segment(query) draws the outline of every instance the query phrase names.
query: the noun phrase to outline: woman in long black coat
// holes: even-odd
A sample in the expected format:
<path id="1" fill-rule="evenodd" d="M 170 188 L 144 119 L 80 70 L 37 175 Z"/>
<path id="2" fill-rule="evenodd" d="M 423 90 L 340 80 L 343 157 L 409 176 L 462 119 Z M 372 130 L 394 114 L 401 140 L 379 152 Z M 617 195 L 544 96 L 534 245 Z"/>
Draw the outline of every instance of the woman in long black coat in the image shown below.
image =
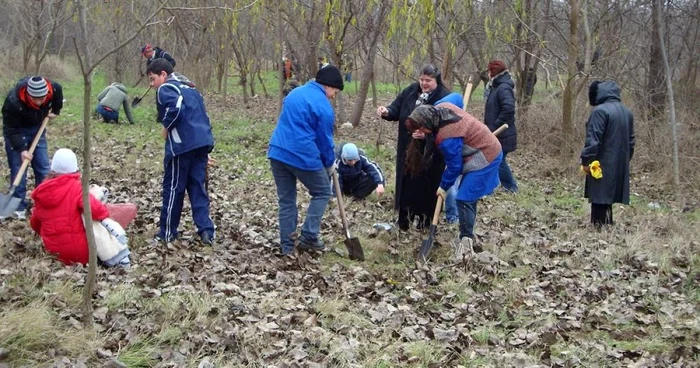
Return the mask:
<path id="1" fill-rule="evenodd" d="M 619 86 L 613 81 L 594 81 L 589 88 L 589 102 L 594 107 L 590 114 L 586 127 L 586 133 L 585 144 L 580 156 L 583 170 L 590 174 L 589 165 L 594 161 L 599 160 L 603 178 L 597 179 L 587 174 L 585 185 L 585 196 L 591 204 L 591 222 L 597 227 L 613 224 L 612 213 L 612 203 L 618 203 L 629 204 L 629 163 L 633 156 L 635 141 L 633 115 L 621 102 Z"/>
<path id="2" fill-rule="evenodd" d="M 434 137 L 418 132 L 410 132 L 405 125 L 406 120 L 416 106 L 423 104 L 432 105 L 451 92 L 443 85 L 440 72 L 435 66 L 429 64 L 422 67 L 419 81 L 410 85 L 400 92 L 394 101 L 388 106 L 379 106 L 376 113 L 384 119 L 390 121 L 398 121 L 398 130 L 396 164 L 395 207 L 399 212 L 398 227 L 403 230 L 407 230 L 415 215 L 421 218 L 420 227 L 429 225 L 436 204 L 437 198 L 434 194 L 439 186 L 442 174 L 445 166 L 443 157 L 434 145 Z M 407 151 L 412 140 L 417 149 L 424 157 L 422 170 L 418 173 L 409 173 L 406 167 Z"/>

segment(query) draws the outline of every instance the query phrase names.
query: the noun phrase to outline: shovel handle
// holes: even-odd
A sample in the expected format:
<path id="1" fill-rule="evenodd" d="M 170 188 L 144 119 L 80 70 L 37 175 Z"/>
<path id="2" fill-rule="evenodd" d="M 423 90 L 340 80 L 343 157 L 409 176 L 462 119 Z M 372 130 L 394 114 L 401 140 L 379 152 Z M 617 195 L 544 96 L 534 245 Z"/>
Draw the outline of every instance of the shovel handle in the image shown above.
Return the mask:
<path id="1" fill-rule="evenodd" d="M 507 129 L 509 126 L 508 124 L 504 124 L 502 125 L 494 131 L 493 132 L 494 135 L 497 136 Z"/>
<path id="2" fill-rule="evenodd" d="M 339 182 L 338 175 L 337 171 L 334 170 L 332 175 L 333 179 L 333 182 L 335 190 L 340 214 L 344 230 L 348 239 L 352 238 L 351 237 L 344 208 L 343 198 L 342 197 L 342 193 Z"/>
<path id="3" fill-rule="evenodd" d="M 438 196 L 434 213 L 431 224 L 433 225 L 437 225 L 441 213 L 443 201 L 443 198 L 440 196 Z"/>
<path id="4" fill-rule="evenodd" d="M 148 89 L 143 93 L 139 99 L 140 102 L 150 90 L 151 90 L 152 86 L 149 85 Z"/>
<path id="5" fill-rule="evenodd" d="M 45 130 L 49 120 L 50 120 L 48 116 L 44 118 L 44 119 L 31 145 L 30 146 L 28 151 L 30 155 L 33 155 L 36 147 L 42 135 Z M 32 160 L 23 160 L 19 170 L 12 184 L 13 187 L 17 187 L 21 181 L 27 168 L 31 161 Z"/>

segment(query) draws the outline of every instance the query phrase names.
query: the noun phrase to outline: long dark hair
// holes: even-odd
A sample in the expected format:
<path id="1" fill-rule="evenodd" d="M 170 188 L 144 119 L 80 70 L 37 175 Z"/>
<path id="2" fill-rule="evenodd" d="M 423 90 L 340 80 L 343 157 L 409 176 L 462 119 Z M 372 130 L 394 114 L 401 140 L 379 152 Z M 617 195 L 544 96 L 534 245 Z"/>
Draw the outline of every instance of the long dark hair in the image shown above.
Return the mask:
<path id="1" fill-rule="evenodd" d="M 434 138 L 434 134 L 427 134 L 424 140 L 411 139 L 407 149 L 405 166 L 406 170 L 412 177 L 416 177 L 431 166 L 436 148 Z M 424 65 L 420 70 L 420 75 L 429 76 L 436 79 L 437 87 L 432 93 L 434 93 L 443 86 L 440 69 L 434 65 L 429 63 Z M 406 121 L 406 128 L 411 132 L 418 128 L 410 126 L 412 122 Z"/>

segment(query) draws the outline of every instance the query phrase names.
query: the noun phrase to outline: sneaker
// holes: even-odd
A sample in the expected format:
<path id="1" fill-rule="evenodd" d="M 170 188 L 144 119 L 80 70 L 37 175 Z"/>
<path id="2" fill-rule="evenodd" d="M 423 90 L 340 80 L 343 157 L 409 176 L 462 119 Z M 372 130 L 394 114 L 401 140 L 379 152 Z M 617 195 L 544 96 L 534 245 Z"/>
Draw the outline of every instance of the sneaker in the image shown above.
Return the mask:
<path id="1" fill-rule="evenodd" d="M 210 246 L 214 245 L 213 244 L 213 235 L 207 232 L 202 232 L 204 233 L 200 234 L 200 237 L 202 244 Z"/>
<path id="2" fill-rule="evenodd" d="M 324 243 L 319 239 L 313 240 L 315 241 L 310 241 L 306 239 L 301 239 L 298 246 L 299 248 L 304 250 L 323 251 L 326 249 Z"/>
<path id="3" fill-rule="evenodd" d="M 455 244 L 454 251 L 454 261 L 459 262 L 463 260 L 465 255 L 472 249 L 472 245 L 473 241 L 470 237 L 463 237 L 459 242 Z"/>
<path id="4" fill-rule="evenodd" d="M 20 220 L 25 220 L 26 218 L 26 213 L 23 209 L 22 211 L 15 211 L 14 213 L 14 217 Z"/>
<path id="5" fill-rule="evenodd" d="M 154 236 L 154 240 L 157 242 L 162 243 L 169 243 L 174 241 L 178 238 L 174 237 L 169 238 L 171 239 L 165 239 L 158 234 Z"/>

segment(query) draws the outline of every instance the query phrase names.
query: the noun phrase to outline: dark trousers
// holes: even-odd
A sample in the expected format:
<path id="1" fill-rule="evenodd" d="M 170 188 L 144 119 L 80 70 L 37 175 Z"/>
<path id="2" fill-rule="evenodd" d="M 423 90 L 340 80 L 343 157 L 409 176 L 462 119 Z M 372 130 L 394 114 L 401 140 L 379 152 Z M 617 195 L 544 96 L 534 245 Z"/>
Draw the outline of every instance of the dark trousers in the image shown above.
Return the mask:
<path id="1" fill-rule="evenodd" d="M 194 221 L 199 235 L 206 232 L 213 238 L 215 228 L 212 220 L 209 215 L 210 202 L 205 186 L 206 169 L 208 161 L 208 147 L 202 147 L 173 157 L 164 161 L 163 192 L 163 203 L 161 212 L 159 237 L 168 241 L 175 240 L 178 236 L 178 230 L 184 201 L 185 191 L 189 197 Z"/>
<path id="2" fill-rule="evenodd" d="M 35 188 L 44 181 L 50 170 L 50 162 L 48 154 L 48 146 L 46 138 L 46 132 L 44 132 L 40 138 L 33 154 L 33 158 L 30 164 L 34 174 L 35 182 Z M 9 168 L 10 168 L 10 182 L 14 181 L 22 164 L 21 151 L 15 150 L 11 147 L 9 136 L 4 136 L 6 154 Z M 22 199 L 16 211 L 23 211 L 27 208 L 26 193 L 27 170 L 23 176 L 13 194 L 13 197 Z M 27 143 L 31 143 L 39 129 L 39 125 L 38 127 L 22 128 L 21 133 Z"/>
<path id="3" fill-rule="evenodd" d="M 459 235 L 460 239 L 466 237 L 474 239 L 474 226 L 476 221 L 477 211 L 477 205 L 478 201 L 469 202 L 460 200 L 456 200 L 459 218 Z"/>
<path id="4" fill-rule="evenodd" d="M 312 171 L 302 170 L 270 158 L 270 163 L 277 190 L 279 210 L 278 209 L 281 248 L 284 255 L 292 252 L 294 245 L 292 234 L 296 231 L 298 214 L 297 205 L 297 181 L 301 182 L 307 189 L 312 198 L 309 202 L 306 217 L 302 226 L 300 239 L 312 244 L 318 241 L 322 218 L 331 196 L 331 188 L 327 171 L 323 169 Z"/>
<path id="5" fill-rule="evenodd" d="M 370 195 L 377 187 L 379 185 L 373 181 L 369 176 L 363 174 L 358 181 L 352 183 L 344 184 L 342 190 L 344 195 L 347 196 L 353 197 L 357 199 L 363 199 Z"/>
<path id="6" fill-rule="evenodd" d="M 114 121 L 112 122 L 118 123 L 119 119 L 119 112 L 117 111 L 112 110 L 112 109 L 102 105 L 98 104 L 96 108 L 96 112 L 102 117 L 104 122 L 108 123 Z"/>
<path id="7" fill-rule="evenodd" d="M 598 229 L 604 225 L 612 225 L 613 223 L 612 204 L 601 204 L 591 203 L 591 223 L 595 225 Z"/>

